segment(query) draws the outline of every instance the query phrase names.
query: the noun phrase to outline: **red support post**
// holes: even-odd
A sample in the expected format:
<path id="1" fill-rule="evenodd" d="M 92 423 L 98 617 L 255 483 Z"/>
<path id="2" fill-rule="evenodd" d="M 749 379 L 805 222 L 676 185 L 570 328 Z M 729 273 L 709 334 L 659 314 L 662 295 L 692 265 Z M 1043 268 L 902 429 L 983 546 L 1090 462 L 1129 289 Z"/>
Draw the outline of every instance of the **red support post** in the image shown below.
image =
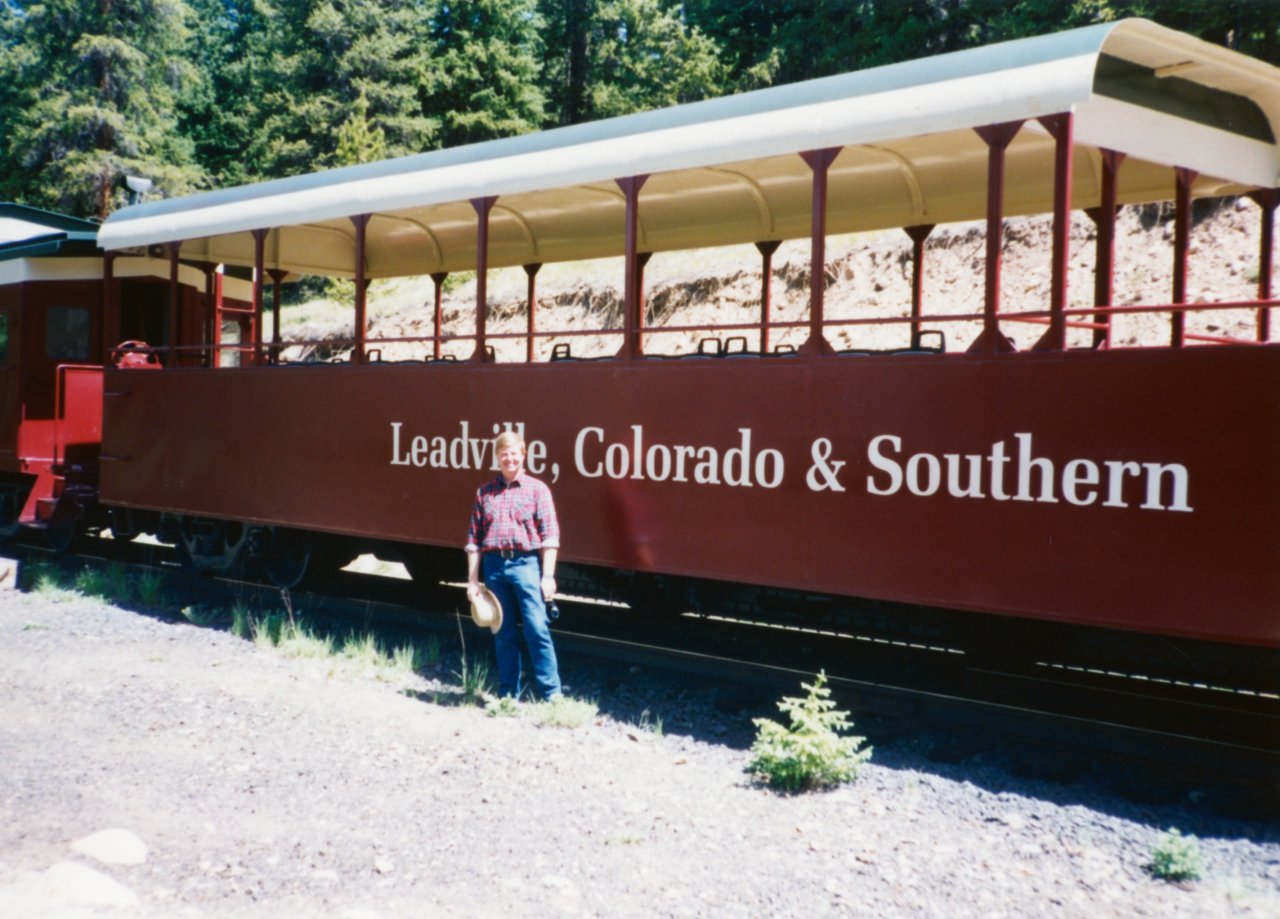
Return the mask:
<path id="1" fill-rule="evenodd" d="M 758 241 L 754 244 L 762 256 L 761 279 L 760 350 L 762 354 L 768 354 L 770 345 L 770 330 L 772 306 L 772 257 L 781 244 L 781 240 Z"/>
<path id="2" fill-rule="evenodd" d="M 1275 210 L 1280 201 L 1280 189 L 1273 188 L 1255 191 L 1249 195 L 1261 208 L 1261 225 L 1259 259 L 1258 300 L 1269 301 L 1272 297 L 1274 230 L 1274 218 Z M 1270 306 L 1260 306 L 1257 311 L 1257 341 L 1262 342 L 1270 341 Z"/>
<path id="3" fill-rule="evenodd" d="M 443 284 L 448 276 L 448 272 L 438 272 L 431 275 L 434 286 L 433 348 L 433 359 L 440 360 L 442 356 L 442 345 L 443 323 L 442 302 Z"/>
<path id="4" fill-rule="evenodd" d="M 1096 208 L 1087 208 L 1085 212 L 1093 221 L 1097 228 L 1095 268 L 1094 306 L 1104 308 L 1112 307 L 1114 295 L 1115 231 L 1118 208 L 1118 172 L 1127 155 L 1114 150 L 1100 149 L 1103 168 L 1100 197 L 1100 205 Z M 1111 313 L 1105 312 L 1094 315 L 1095 328 L 1093 338 L 1093 348 L 1109 348 L 1111 344 Z"/>
<path id="5" fill-rule="evenodd" d="M 1065 313 L 1068 291 L 1068 269 L 1070 253 L 1070 211 L 1072 191 L 1073 145 L 1073 115 L 1069 112 L 1037 119 L 1055 140 L 1053 251 L 1049 329 L 1036 344 L 1033 350 L 1063 350 L 1066 345 L 1066 333 Z"/>
<path id="6" fill-rule="evenodd" d="M 984 314 L 984 327 L 981 336 L 968 348 L 971 353 L 981 352 L 988 355 L 1013 349 L 1012 343 L 1000 332 L 998 318 L 1000 293 L 1005 163 L 1007 149 L 1024 122 L 1017 121 L 990 125 L 974 129 L 988 146 L 988 177 Z"/>
<path id="7" fill-rule="evenodd" d="M 812 171 L 810 290 L 810 326 L 808 339 L 799 350 L 814 355 L 830 354 L 834 351 L 823 335 L 825 292 L 825 245 L 829 167 L 843 148 L 837 147 L 800 152 L 801 156 Z"/>
<path id="8" fill-rule="evenodd" d="M 645 352 L 646 340 L 644 333 L 646 326 L 646 306 L 647 302 L 645 280 L 645 270 L 653 252 L 638 252 L 635 257 L 636 313 L 636 342 L 637 354 L 643 356 Z"/>
<path id="9" fill-rule="evenodd" d="M 103 260 L 103 304 L 102 323 L 103 333 L 102 338 L 103 364 L 109 363 L 112 349 L 119 341 L 119 326 L 114 303 L 114 263 L 117 256 L 116 252 L 105 252 Z"/>
<path id="10" fill-rule="evenodd" d="M 535 359 L 536 298 L 536 276 L 542 265 L 541 263 L 529 263 L 522 266 L 527 276 L 527 338 L 526 359 L 527 363 L 533 363 Z"/>
<path id="11" fill-rule="evenodd" d="M 934 224 L 908 226 L 904 229 L 913 242 L 912 304 L 911 309 L 912 322 L 910 347 L 915 349 L 920 347 L 921 321 L 923 305 L 923 266 L 925 242 L 935 227 Z"/>
<path id="12" fill-rule="evenodd" d="M 166 244 L 169 263 L 169 323 L 167 339 L 168 353 L 168 367 L 174 367 L 178 365 L 178 355 L 176 348 L 180 341 L 180 330 L 179 326 L 181 313 L 180 306 L 179 261 L 180 242 L 170 242 Z"/>
<path id="13" fill-rule="evenodd" d="M 273 325 L 272 344 L 270 354 L 270 363 L 274 364 L 278 362 L 281 349 L 281 288 L 283 281 L 287 274 L 287 270 L 276 268 L 267 270 L 272 280 L 272 297 Z"/>
<path id="14" fill-rule="evenodd" d="M 1198 172 L 1178 166 L 1175 170 L 1175 225 L 1172 303 L 1176 305 L 1186 304 L 1187 295 L 1187 279 L 1191 210 L 1191 189 Z M 1185 311 L 1178 310 L 1173 313 L 1171 320 L 1171 347 L 1183 347 L 1185 339 Z"/>
<path id="15" fill-rule="evenodd" d="M 205 366 L 215 366 L 212 357 L 215 340 L 213 336 L 214 322 L 214 276 L 218 265 L 207 262 L 200 262 L 195 265 L 205 276 L 203 307 L 203 320 L 201 324 L 201 339 L 199 343 L 209 347 L 209 359 Z"/>
<path id="16" fill-rule="evenodd" d="M 624 310 L 624 340 L 618 356 L 627 360 L 643 356 L 643 347 L 639 332 L 643 324 L 642 287 L 640 272 L 642 266 L 638 260 L 638 239 L 639 235 L 638 202 L 639 192 L 647 180 L 647 173 L 614 180 L 625 195 Z"/>
<path id="17" fill-rule="evenodd" d="M 262 345 L 263 289 L 265 270 L 265 240 L 269 231 L 265 229 L 257 229 L 252 231 L 254 242 L 254 270 L 252 300 L 253 314 L 251 336 L 252 334 L 253 364 L 258 366 L 263 362 Z"/>
<path id="18" fill-rule="evenodd" d="M 497 195 L 470 199 L 471 203 L 478 216 L 477 235 L 476 292 L 476 345 L 470 360 L 481 363 L 489 361 L 486 338 L 487 318 L 487 278 L 489 227 L 490 213 L 497 199 Z"/>
<path id="19" fill-rule="evenodd" d="M 355 228 L 354 305 L 354 341 L 351 362 L 358 365 L 365 363 L 367 327 L 367 299 L 366 256 L 367 226 L 371 218 L 371 214 L 362 214 L 349 217 Z"/>
<path id="20" fill-rule="evenodd" d="M 213 327 L 214 333 L 211 366 L 215 368 L 220 367 L 221 357 L 221 336 L 223 305 L 223 274 L 216 271 L 214 275 L 213 298 Z"/>

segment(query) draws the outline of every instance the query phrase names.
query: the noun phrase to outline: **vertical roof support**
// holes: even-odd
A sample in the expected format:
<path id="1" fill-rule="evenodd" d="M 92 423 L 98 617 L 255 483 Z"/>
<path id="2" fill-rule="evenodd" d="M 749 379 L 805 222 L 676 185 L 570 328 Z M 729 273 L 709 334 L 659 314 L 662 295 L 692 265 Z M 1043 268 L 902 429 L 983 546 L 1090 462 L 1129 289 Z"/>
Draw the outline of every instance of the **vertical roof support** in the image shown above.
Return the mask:
<path id="1" fill-rule="evenodd" d="M 625 219 L 624 305 L 624 340 L 618 356 L 627 360 L 643 356 L 643 345 L 640 335 L 643 319 L 641 264 L 638 260 L 638 237 L 639 233 L 638 206 L 638 194 L 649 177 L 646 173 L 614 180 L 624 193 L 626 206 Z"/>
<path id="2" fill-rule="evenodd" d="M 1013 350 L 1012 343 L 1000 333 L 998 319 L 1001 276 L 1001 257 L 1004 225 L 1003 216 L 1005 162 L 1007 148 L 1024 122 L 1016 121 L 985 126 L 974 129 L 989 148 L 988 169 L 984 325 L 982 334 L 968 349 L 970 353 L 980 352 L 986 354 Z"/>
<path id="3" fill-rule="evenodd" d="M 169 323 L 167 339 L 168 355 L 168 367 L 175 367 L 179 363 L 176 348 L 180 340 L 179 331 L 180 312 L 179 261 L 180 242 L 168 242 L 166 246 L 169 264 Z"/>
<path id="4" fill-rule="evenodd" d="M 106 251 L 103 258 L 102 296 L 103 300 L 103 310 L 102 314 L 103 330 L 102 340 L 104 364 L 109 364 L 114 343 L 118 341 L 119 331 L 118 317 L 115 312 L 114 283 L 114 265 L 117 254 L 111 251 Z"/>
<path id="5" fill-rule="evenodd" d="M 486 338 L 487 318 L 487 281 L 489 226 L 490 213 L 497 199 L 497 195 L 470 199 L 471 203 L 478 216 L 477 233 L 476 290 L 476 320 L 475 349 L 470 360 L 482 363 L 489 360 Z"/>
<path id="6" fill-rule="evenodd" d="M 1191 189 L 1198 172 L 1178 166 L 1175 170 L 1176 187 L 1175 192 L 1175 224 L 1173 282 L 1173 304 L 1178 305 L 1185 304 L 1187 295 L 1186 284 L 1187 278 L 1191 209 Z M 1183 347 L 1185 338 L 1185 312 L 1177 309 L 1171 317 L 1171 347 Z"/>
<path id="7" fill-rule="evenodd" d="M 911 310 L 911 348 L 916 349 L 920 347 L 922 309 L 923 305 L 923 266 L 925 241 L 935 227 L 934 223 L 903 228 L 913 242 L 912 301 Z"/>
<path id="8" fill-rule="evenodd" d="M 223 309 L 223 273 L 215 271 L 213 278 L 213 296 L 211 307 L 214 336 L 211 343 L 211 359 L 210 366 L 216 368 L 220 366 L 221 358 L 221 333 Z"/>
<path id="9" fill-rule="evenodd" d="M 200 344 L 209 346 L 210 359 L 205 366 L 215 366 L 212 356 L 216 349 L 217 339 L 215 335 L 214 312 L 214 297 L 215 287 L 214 278 L 217 268 L 216 264 L 208 262 L 200 262 L 195 265 L 205 275 L 205 282 L 203 298 L 203 320 L 201 324 L 201 339 Z"/>
<path id="10" fill-rule="evenodd" d="M 443 323 L 442 302 L 443 284 L 448 276 L 449 272 L 436 272 L 431 275 L 434 287 L 433 347 L 433 360 L 440 360 L 442 356 L 442 343 Z"/>
<path id="11" fill-rule="evenodd" d="M 825 286 L 825 243 L 827 210 L 828 176 L 830 166 L 841 150 L 841 146 L 801 152 L 800 155 L 813 171 L 811 219 L 810 300 L 810 322 L 809 337 L 799 350 L 814 355 L 829 354 L 834 351 L 823 335 Z"/>
<path id="12" fill-rule="evenodd" d="M 770 342 L 770 329 L 772 305 L 772 258 L 781 243 L 780 239 L 770 241 L 759 241 L 754 244 L 762 256 L 761 277 L 760 349 L 762 354 L 769 354 Z"/>
<path id="13" fill-rule="evenodd" d="M 262 338 L 263 292 L 265 269 L 265 240 L 269 230 L 265 229 L 256 229 L 251 232 L 254 240 L 254 270 L 252 296 L 253 318 L 252 334 L 253 362 L 256 366 L 262 363 Z"/>
<path id="14" fill-rule="evenodd" d="M 1101 199 L 1099 207 L 1086 209 L 1086 213 L 1093 221 L 1097 228 L 1095 266 L 1094 306 L 1106 309 L 1113 305 L 1114 293 L 1115 231 L 1118 210 L 1118 171 L 1127 155 L 1118 151 L 1102 148 L 1100 152 L 1102 163 Z M 1109 311 L 1094 314 L 1094 325 L 1093 348 L 1109 348 L 1111 343 L 1111 315 Z"/>
<path id="15" fill-rule="evenodd" d="M 643 356 L 645 352 L 646 304 L 647 304 L 645 278 L 645 270 L 653 252 L 638 252 L 635 257 L 636 317 L 636 342 L 637 354 Z"/>
<path id="16" fill-rule="evenodd" d="M 287 270 L 278 268 L 268 269 L 268 273 L 272 280 L 272 306 L 273 324 L 272 345 L 270 351 L 270 363 L 274 364 L 278 362 L 281 349 L 281 287 L 284 279 L 287 274 Z"/>
<path id="17" fill-rule="evenodd" d="M 1070 252 L 1070 208 L 1072 192 L 1073 138 L 1073 113 L 1067 112 L 1037 119 L 1055 140 L 1053 249 L 1049 329 L 1036 344 L 1033 350 L 1062 350 L 1066 345 L 1065 326 L 1065 313 L 1068 291 L 1068 268 Z"/>
<path id="18" fill-rule="evenodd" d="M 354 320 L 354 341 L 351 362 L 355 364 L 365 364 L 367 325 L 366 236 L 371 214 L 361 214 L 350 217 L 355 229 L 355 264 L 354 281 L 355 285 L 354 300 L 355 313 Z"/>
<path id="19" fill-rule="evenodd" d="M 1258 299 L 1264 301 L 1272 300 L 1274 225 L 1275 210 L 1280 201 L 1280 189 L 1273 188 L 1254 191 L 1249 196 L 1261 207 L 1261 225 L 1259 259 Z M 1262 306 L 1257 309 L 1257 341 L 1266 343 L 1270 338 L 1270 307 Z"/>
<path id="20" fill-rule="evenodd" d="M 526 359 L 527 363 L 533 363 L 535 359 L 536 296 L 536 276 L 542 265 L 541 263 L 530 263 L 522 266 L 527 276 L 527 338 Z"/>

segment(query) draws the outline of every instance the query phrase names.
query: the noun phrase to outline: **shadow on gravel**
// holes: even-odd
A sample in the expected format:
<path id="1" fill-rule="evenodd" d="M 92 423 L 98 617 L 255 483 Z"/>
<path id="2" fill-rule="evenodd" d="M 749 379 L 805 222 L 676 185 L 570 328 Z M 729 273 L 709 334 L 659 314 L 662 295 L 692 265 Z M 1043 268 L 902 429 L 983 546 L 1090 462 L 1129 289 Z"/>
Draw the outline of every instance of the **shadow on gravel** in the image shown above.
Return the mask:
<path id="1" fill-rule="evenodd" d="M 1078 806 L 1160 830 L 1174 827 L 1203 839 L 1221 837 L 1280 842 L 1280 797 L 1256 784 L 1215 782 L 1171 762 L 1154 771 L 1150 765 L 1010 740 L 996 741 L 964 732 L 917 728 L 902 713 L 854 713 L 854 732 L 869 738 L 873 767 L 968 784 L 1015 802 L 1038 801 L 1062 807 Z M 753 686 L 681 673 L 570 657 L 561 665 L 567 695 L 594 702 L 600 715 L 635 729 L 727 748 L 742 753 L 743 766 L 755 737 L 754 717 L 782 719 L 776 704 L 781 695 L 797 695 L 800 687 Z M 78 560 L 38 561 L 22 565 L 19 589 L 30 592 L 71 591 L 101 599 L 127 611 L 163 622 L 237 632 L 237 615 L 228 609 L 227 588 L 174 572 L 153 578 L 125 572 L 122 566 Z M 455 707 L 477 706 L 477 686 L 467 684 L 485 667 L 493 674 L 492 645 L 487 633 L 467 627 L 460 633 L 441 630 L 427 660 L 416 660 L 412 669 L 428 683 L 427 689 L 406 689 L 405 695 L 425 704 Z M 252 620 L 273 616 L 282 621 L 289 598 L 276 589 L 247 586 L 230 601 Z M 347 639 L 375 628 L 370 618 L 335 617 L 313 598 L 303 616 L 310 622 L 321 621 L 340 655 Z M 421 629 L 388 627 L 376 624 L 378 640 L 387 649 L 424 640 Z"/>

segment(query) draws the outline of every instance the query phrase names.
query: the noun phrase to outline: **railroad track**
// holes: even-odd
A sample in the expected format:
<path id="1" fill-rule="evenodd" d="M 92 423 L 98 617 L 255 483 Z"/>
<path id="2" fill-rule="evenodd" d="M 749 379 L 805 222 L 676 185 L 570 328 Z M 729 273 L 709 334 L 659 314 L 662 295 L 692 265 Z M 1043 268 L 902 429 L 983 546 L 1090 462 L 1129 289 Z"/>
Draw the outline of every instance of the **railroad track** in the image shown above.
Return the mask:
<path id="1" fill-rule="evenodd" d="M 1247 808 L 1270 803 L 1280 782 L 1280 700 L 1203 686 L 1155 684 L 1121 674 L 1089 672 L 1048 664 L 1005 670 L 974 662 L 955 648 L 707 615 L 645 616 L 621 605 L 564 598 L 555 636 L 560 654 L 678 673 L 688 679 L 735 685 L 759 701 L 799 692 L 799 683 L 824 668 L 841 703 L 860 719 L 873 718 L 879 732 L 890 735 L 939 730 L 955 738 L 951 753 L 943 742 L 939 757 L 961 759 L 983 749 L 1001 746 L 1019 748 L 1050 765 L 1116 759 L 1151 765 L 1152 775 L 1223 784 L 1236 789 Z M 105 541 L 73 559 L 22 546 L 11 552 L 24 564 L 38 560 L 57 565 L 116 565 L 162 571 L 173 607 L 240 603 L 264 611 L 282 609 L 286 603 L 309 621 L 338 630 L 358 629 L 415 638 L 435 632 L 451 642 L 466 607 L 461 584 L 424 591 L 420 584 L 401 579 L 341 571 L 323 592 L 298 592 L 285 598 L 278 589 L 258 583 L 186 575 L 166 547 L 114 546 Z"/>

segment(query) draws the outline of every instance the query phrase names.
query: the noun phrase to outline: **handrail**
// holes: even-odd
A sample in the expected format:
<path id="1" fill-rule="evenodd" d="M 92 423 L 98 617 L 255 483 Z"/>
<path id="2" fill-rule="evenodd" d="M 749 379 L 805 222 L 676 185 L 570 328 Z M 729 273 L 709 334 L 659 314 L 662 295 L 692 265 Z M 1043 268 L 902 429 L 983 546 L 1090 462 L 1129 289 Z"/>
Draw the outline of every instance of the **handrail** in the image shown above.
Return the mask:
<path id="1" fill-rule="evenodd" d="M 1280 307 L 1280 298 L 1213 302 L 1140 304 L 1072 307 L 1061 310 L 1066 329 L 1093 330 L 1107 328 L 1106 319 L 1113 316 L 1156 314 L 1195 314 L 1248 309 L 1258 310 Z M 823 328 L 878 326 L 882 327 L 978 323 L 984 320 L 984 313 L 922 313 L 916 316 L 825 317 Z M 522 330 L 502 332 L 487 330 L 484 338 L 495 341 L 556 340 L 592 337 L 620 337 L 626 334 L 625 328 L 595 327 L 587 328 Z M 642 331 L 646 338 L 677 334 L 759 332 L 762 323 L 757 321 L 646 326 Z M 211 355 L 214 351 L 251 357 L 241 366 L 261 366 L 251 359 L 257 353 L 253 342 L 231 342 L 212 345 L 152 346 L 151 351 L 168 359 L 170 355 Z M 324 348 L 339 352 L 355 347 L 355 337 L 320 339 L 291 339 L 265 345 L 265 364 L 294 363 L 280 360 L 279 352 L 295 348 Z M 451 331 L 436 335 L 365 338 L 365 346 L 404 344 L 408 345 L 463 344 L 478 340 L 474 331 Z M 1000 311 L 997 321 L 1047 326 L 1053 319 L 1049 309 Z M 1251 339 L 1187 331 L 1186 340 L 1218 344 L 1268 344 Z M 766 325 L 770 331 L 808 328 L 808 317 L 789 320 L 772 320 Z"/>

